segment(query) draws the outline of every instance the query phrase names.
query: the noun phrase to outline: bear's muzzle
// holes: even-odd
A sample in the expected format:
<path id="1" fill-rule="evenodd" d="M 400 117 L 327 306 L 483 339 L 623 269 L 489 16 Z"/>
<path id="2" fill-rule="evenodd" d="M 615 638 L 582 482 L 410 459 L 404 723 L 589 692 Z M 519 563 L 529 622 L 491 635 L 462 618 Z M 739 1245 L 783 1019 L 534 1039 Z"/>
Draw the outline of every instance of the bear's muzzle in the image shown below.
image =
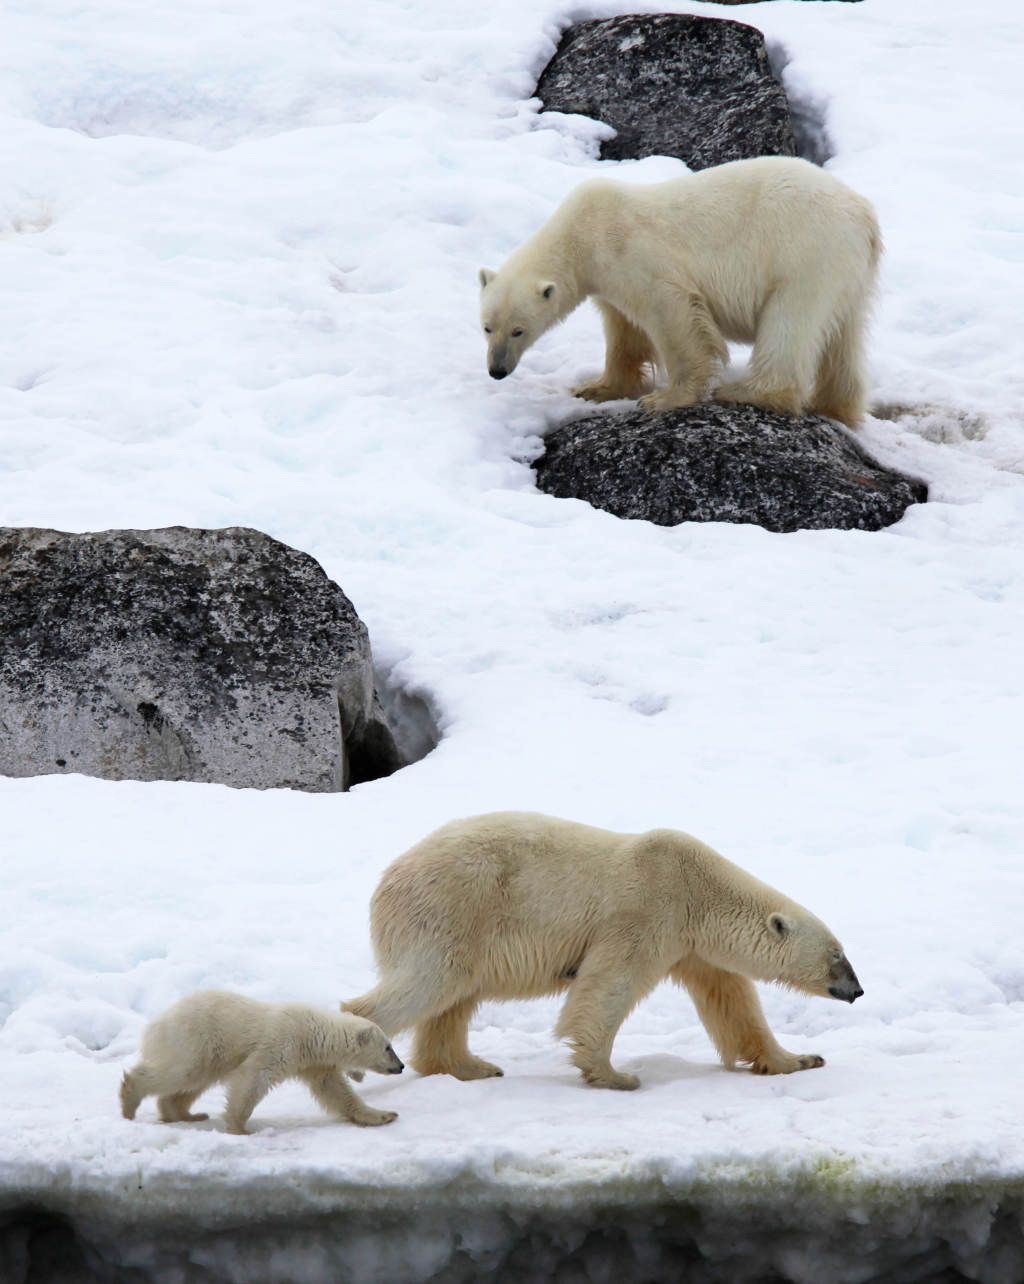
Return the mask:
<path id="1" fill-rule="evenodd" d="M 843 957 L 831 967 L 829 974 L 829 981 L 828 992 L 833 998 L 852 1003 L 864 993 L 854 972 L 847 960 Z"/>

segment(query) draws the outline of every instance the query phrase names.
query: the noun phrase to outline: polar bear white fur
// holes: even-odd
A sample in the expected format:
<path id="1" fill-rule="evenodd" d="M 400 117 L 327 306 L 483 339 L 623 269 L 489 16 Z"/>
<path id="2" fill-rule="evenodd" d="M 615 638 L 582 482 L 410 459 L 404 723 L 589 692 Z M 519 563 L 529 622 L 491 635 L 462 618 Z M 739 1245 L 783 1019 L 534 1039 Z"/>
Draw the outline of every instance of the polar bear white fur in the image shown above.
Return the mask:
<path id="1" fill-rule="evenodd" d="M 397 1118 L 396 1112 L 371 1109 L 357 1095 L 344 1077 L 344 1072 L 400 1073 L 404 1068 L 381 1029 L 368 1020 L 299 1003 L 272 1004 L 228 992 L 210 990 L 188 995 L 147 1025 L 142 1038 L 142 1061 L 123 1077 L 120 1094 L 123 1115 L 132 1120 L 143 1098 L 156 1094 L 159 1116 L 165 1122 L 206 1120 L 207 1115 L 190 1113 L 191 1105 L 200 1094 L 219 1081 L 227 1086 L 225 1118 L 228 1133 L 244 1134 L 252 1110 L 273 1087 L 291 1077 L 303 1080 L 323 1109 L 363 1126 L 386 1124 Z"/>
<path id="2" fill-rule="evenodd" d="M 784 414 L 817 413 L 855 426 L 865 411 L 863 331 L 875 288 L 882 241 L 871 203 L 817 166 L 797 158 L 767 157 L 736 161 L 654 185 L 630 185 L 598 178 L 576 187 L 544 226 L 496 272 L 481 269 L 481 322 L 488 341 L 488 372 L 498 380 L 513 372 L 522 355 L 543 333 L 591 296 L 602 314 L 606 338 L 606 365 L 600 378 L 573 388 L 574 395 L 597 402 L 640 396 L 650 366 L 664 370 L 668 386 L 640 398 L 641 407 L 652 412 L 693 405 L 703 397 L 715 372 L 728 361 L 727 340 L 753 344 L 748 378 L 717 388 L 718 401 L 745 402 Z"/>
<path id="3" fill-rule="evenodd" d="M 502 1074 L 501 1069 L 469 1053 L 467 1025 L 481 1000 L 518 999 L 568 992 L 555 1032 L 571 1044 L 573 1061 L 588 1083 L 631 1090 L 639 1080 L 612 1067 L 609 1056 L 616 1032 L 634 1006 L 664 977 L 686 987 L 725 1064 L 747 1064 L 755 1073 L 778 1074 L 823 1065 L 820 1055 L 789 1053 L 776 1042 L 766 1023 L 751 979 L 776 981 L 808 993 L 852 1001 L 863 993 L 838 941 L 818 918 L 687 834 L 663 828 L 640 834 L 618 833 L 532 813 L 504 812 L 453 821 L 422 840 L 388 867 L 371 901 L 371 930 L 381 978 L 375 989 L 342 1007 L 377 1022 L 389 1036 L 415 1025 L 411 1064 L 422 1073 L 448 1073 L 464 1080 Z"/>

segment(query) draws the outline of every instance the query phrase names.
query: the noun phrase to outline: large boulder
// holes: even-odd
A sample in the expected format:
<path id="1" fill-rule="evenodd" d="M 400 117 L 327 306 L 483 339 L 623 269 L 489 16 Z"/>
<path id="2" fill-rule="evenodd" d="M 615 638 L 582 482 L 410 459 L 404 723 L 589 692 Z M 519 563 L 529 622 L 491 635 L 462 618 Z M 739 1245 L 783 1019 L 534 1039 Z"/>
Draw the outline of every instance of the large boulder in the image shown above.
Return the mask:
<path id="1" fill-rule="evenodd" d="M 557 51 L 541 75 L 535 91 L 545 109 L 588 116 L 614 126 L 618 135 L 600 146 L 604 159 L 640 158 L 652 154 L 675 155 L 694 171 L 733 160 L 765 155 L 797 155 L 786 95 L 770 69 L 762 33 L 753 27 L 730 20 L 687 15 L 658 14 L 646 16 L 629 15 L 574 24 L 565 30 Z"/>
<path id="2" fill-rule="evenodd" d="M 323 793 L 389 774 L 402 763 L 375 693 L 367 632 L 349 601 L 314 559 L 250 528 L 201 530 L 174 528 L 69 534 L 52 530 L 0 528 L 0 772 L 11 777 L 73 771 L 109 779 L 190 780 L 260 788 L 284 786 Z"/>
<path id="3" fill-rule="evenodd" d="M 545 438 L 545 453 L 534 463 L 539 489 L 558 497 L 582 499 L 621 518 L 637 518 L 668 526 L 686 521 L 754 523 L 774 532 L 827 528 L 877 530 L 898 520 L 910 504 L 927 500 L 925 483 L 879 465 L 842 427 L 816 416 L 793 418 L 746 405 L 723 405 L 711 402 L 654 416 L 641 411 L 596 414 L 569 422 Z"/>

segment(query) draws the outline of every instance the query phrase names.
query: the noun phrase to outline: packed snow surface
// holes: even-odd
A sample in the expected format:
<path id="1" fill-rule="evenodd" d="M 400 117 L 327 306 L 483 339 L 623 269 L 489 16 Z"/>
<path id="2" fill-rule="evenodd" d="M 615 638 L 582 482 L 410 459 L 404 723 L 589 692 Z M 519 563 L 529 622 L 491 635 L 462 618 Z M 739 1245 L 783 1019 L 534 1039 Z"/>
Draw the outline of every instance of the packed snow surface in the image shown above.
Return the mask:
<path id="1" fill-rule="evenodd" d="M 470 1179 L 539 1197 L 590 1182 L 622 1187 L 817 1171 L 905 1186 L 1024 1175 L 1024 802 L 1024 178 L 1019 151 L 1024 105 L 1024 15 L 1006 0 L 865 0 L 859 4 L 628 4 L 746 21 L 763 28 L 791 96 L 825 124 L 833 171 L 876 203 L 888 250 L 870 357 L 874 416 L 858 435 L 878 459 L 926 479 L 931 497 L 886 531 L 774 533 L 726 523 L 659 529 L 537 493 L 529 465 L 549 428 L 581 410 L 565 388 L 601 369 L 601 327 L 589 304 L 535 346 L 511 379 L 490 381 L 477 319 L 477 268 L 497 267 L 579 181 L 598 172 L 643 184 L 686 172 L 678 161 L 598 162 L 601 124 L 539 110 L 532 88 L 569 20 L 613 15 L 621 6 L 532 0 L 180 1 L 16 0 L 8 5 L 0 93 L 0 524 L 82 529 L 253 525 L 316 556 L 367 622 L 383 689 L 426 700 L 443 736 L 435 752 L 394 776 L 334 796 L 55 777 L 0 780 L 0 1180 L 6 1193 L 84 1191 L 180 1202 L 197 1180 L 253 1185 L 252 1208 L 316 1202 L 324 1191 L 432 1190 Z M 826 1068 L 767 1080 L 722 1068 L 686 994 L 663 984 L 626 1021 L 612 1059 L 643 1082 L 633 1094 L 586 1089 L 551 1036 L 557 1000 L 484 1005 L 470 1040 L 506 1077 L 487 1081 L 367 1076 L 363 1096 L 401 1116 L 393 1126 L 366 1130 L 328 1120 L 298 1084 L 277 1089 L 255 1112 L 252 1137 L 226 1136 L 215 1091 L 208 1124 L 160 1126 L 150 1101 L 131 1125 L 117 1114 L 117 1085 L 148 1019 L 196 987 L 335 1005 L 374 983 L 367 908 L 381 870 L 410 844 L 453 817 L 512 807 L 629 831 L 687 829 L 814 911 L 840 936 L 867 993 L 854 1007 L 766 988 L 767 1017 L 784 1046 L 825 1055 Z"/>

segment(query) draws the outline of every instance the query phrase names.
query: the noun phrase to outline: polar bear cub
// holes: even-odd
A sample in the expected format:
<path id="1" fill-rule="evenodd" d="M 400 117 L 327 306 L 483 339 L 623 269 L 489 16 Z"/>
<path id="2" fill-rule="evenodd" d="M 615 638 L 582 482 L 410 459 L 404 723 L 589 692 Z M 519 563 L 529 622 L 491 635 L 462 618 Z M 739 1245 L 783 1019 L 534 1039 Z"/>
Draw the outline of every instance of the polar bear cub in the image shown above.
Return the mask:
<path id="1" fill-rule="evenodd" d="M 299 1003 L 274 1004 L 223 991 L 205 990 L 186 997 L 149 1023 L 143 1034 L 140 1063 L 125 1074 L 119 1091 L 123 1116 L 132 1120 L 142 1099 L 156 1095 L 159 1115 L 164 1122 L 206 1120 L 208 1115 L 189 1113 L 195 1098 L 218 1081 L 227 1085 L 225 1120 L 228 1133 L 243 1134 L 252 1111 L 274 1086 L 292 1077 L 303 1081 L 323 1109 L 365 1127 L 393 1122 L 396 1112 L 372 1109 L 354 1092 L 344 1075 L 368 1070 L 394 1075 L 405 1069 L 381 1029 L 368 1020 Z"/>
<path id="2" fill-rule="evenodd" d="M 371 900 L 371 931 L 380 974 L 378 986 L 343 1007 L 378 1023 L 389 1036 L 416 1028 L 410 1063 L 422 1074 L 447 1073 L 464 1080 L 502 1074 L 500 1068 L 471 1054 L 466 1040 L 471 1016 L 482 1001 L 566 994 L 555 1033 L 570 1043 L 573 1061 L 589 1085 L 617 1089 L 635 1089 L 640 1080 L 611 1066 L 610 1053 L 618 1029 L 637 1003 L 664 978 L 687 989 L 703 1023 L 726 1065 L 743 1064 L 758 1074 L 784 1074 L 825 1064 L 817 1053 L 791 1053 L 778 1044 L 767 1025 L 752 980 L 775 981 L 806 993 L 852 1002 L 863 992 L 838 940 L 818 917 L 686 833 L 667 829 L 623 834 L 534 813 L 504 812 L 456 820 L 427 836 L 389 866 Z"/>
<path id="3" fill-rule="evenodd" d="M 571 192 L 546 223 L 495 272 L 481 269 L 481 323 L 487 339 L 487 371 L 497 380 L 513 372 L 525 350 L 590 296 L 602 315 L 606 341 L 605 369 L 601 377 L 571 389 L 576 396 L 596 402 L 640 397 L 640 406 L 651 413 L 693 405 L 705 395 L 716 373 L 728 360 L 727 341 L 753 344 L 748 377 L 716 389 L 716 400 L 747 403 L 784 414 L 817 413 L 853 426 L 864 416 L 866 396 L 862 335 L 876 286 L 882 241 L 872 204 L 832 175 L 807 161 L 784 156 L 734 161 L 658 184 L 638 185 L 599 179 L 587 181 Z M 668 386 L 642 396 L 652 367 L 664 371 Z"/>

